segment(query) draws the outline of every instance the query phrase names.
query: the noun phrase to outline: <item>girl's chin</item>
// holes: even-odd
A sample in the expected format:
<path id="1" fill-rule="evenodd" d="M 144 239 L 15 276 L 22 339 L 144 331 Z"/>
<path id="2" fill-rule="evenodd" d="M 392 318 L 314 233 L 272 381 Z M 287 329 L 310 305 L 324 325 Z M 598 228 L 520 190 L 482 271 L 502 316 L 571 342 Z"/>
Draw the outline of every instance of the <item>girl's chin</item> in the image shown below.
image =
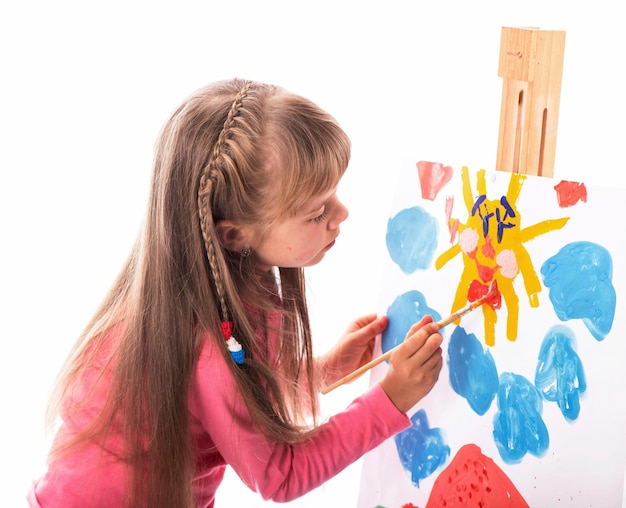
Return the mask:
<path id="1" fill-rule="evenodd" d="M 320 252 L 317 256 L 309 261 L 302 266 L 304 267 L 310 267 L 316 265 L 321 262 L 330 248 L 331 247 L 326 247 L 325 249 Z"/>

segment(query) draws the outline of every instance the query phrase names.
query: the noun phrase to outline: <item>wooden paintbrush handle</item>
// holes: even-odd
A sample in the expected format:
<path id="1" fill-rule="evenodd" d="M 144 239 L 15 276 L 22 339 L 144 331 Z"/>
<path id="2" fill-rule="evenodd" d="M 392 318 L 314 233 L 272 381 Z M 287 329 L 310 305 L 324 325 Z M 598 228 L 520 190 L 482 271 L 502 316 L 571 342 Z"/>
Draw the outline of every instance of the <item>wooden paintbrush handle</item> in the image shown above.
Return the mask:
<path id="1" fill-rule="evenodd" d="M 325 388 L 322 392 L 322 394 L 326 394 L 338 387 L 351 381 L 359 377 L 364 373 L 379 364 L 388 359 L 391 355 L 394 350 L 402 344 L 399 344 L 385 353 L 379 356 L 373 360 L 362 366 L 351 373 Z"/>

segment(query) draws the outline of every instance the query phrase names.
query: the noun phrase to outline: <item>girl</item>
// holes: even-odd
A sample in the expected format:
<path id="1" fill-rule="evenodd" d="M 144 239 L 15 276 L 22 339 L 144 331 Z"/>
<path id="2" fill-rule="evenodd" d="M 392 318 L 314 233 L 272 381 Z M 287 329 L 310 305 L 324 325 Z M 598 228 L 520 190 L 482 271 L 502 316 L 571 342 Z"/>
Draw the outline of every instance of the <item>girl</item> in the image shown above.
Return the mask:
<path id="1" fill-rule="evenodd" d="M 333 118 L 309 101 L 271 85 L 233 80 L 217 83 L 195 93 L 176 110 L 163 129 L 156 147 L 152 188 L 144 227 L 119 277 L 68 358 L 50 412 L 63 420 L 53 442 L 47 473 L 34 484 L 28 496 L 31 507 L 211 507 L 228 463 L 246 484 L 267 499 L 285 502 L 312 490 L 389 437 L 411 425 L 405 413 L 431 390 L 442 368 L 441 337 L 430 316 L 412 327 L 402 347 L 392 355 L 386 377 L 325 424 L 316 423 L 318 391 L 371 359 L 374 339 L 387 326 L 386 318 L 371 315 L 355 320 L 331 352 L 314 359 L 302 268 L 318 263 L 333 245 L 348 212 L 337 196 L 337 186 L 349 162 L 350 142 Z"/>

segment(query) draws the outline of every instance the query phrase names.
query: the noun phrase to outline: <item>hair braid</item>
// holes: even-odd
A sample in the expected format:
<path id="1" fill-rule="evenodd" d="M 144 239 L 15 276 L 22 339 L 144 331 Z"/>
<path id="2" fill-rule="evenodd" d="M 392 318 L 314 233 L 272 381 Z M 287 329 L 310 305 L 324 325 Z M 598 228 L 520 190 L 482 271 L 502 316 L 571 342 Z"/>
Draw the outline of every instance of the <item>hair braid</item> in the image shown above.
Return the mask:
<path id="1" fill-rule="evenodd" d="M 214 147 L 211 158 L 201 176 L 198 194 L 198 204 L 200 224 L 208 261 L 220 305 L 223 321 L 230 321 L 230 315 L 226 302 L 225 291 L 219 267 L 220 263 L 217 257 L 215 244 L 219 242 L 215 234 L 215 230 L 210 202 L 215 180 L 222 165 L 227 140 L 238 116 L 239 116 L 245 99 L 253 83 L 252 81 L 247 81 L 234 99 L 225 122 Z"/>
<path id="2" fill-rule="evenodd" d="M 214 282 L 220 306 L 222 318 L 225 322 L 230 319 L 228 309 L 226 303 L 225 292 L 224 287 L 218 266 L 218 261 L 216 255 L 215 245 L 218 241 L 214 231 L 213 217 L 208 205 L 209 197 L 213 187 L 213 180 L 209 178 L 206 182 L 204 187 L 206 194 L 204 210 L 201 207 L 200 217 L 201 228 L 212 278 Z"/>

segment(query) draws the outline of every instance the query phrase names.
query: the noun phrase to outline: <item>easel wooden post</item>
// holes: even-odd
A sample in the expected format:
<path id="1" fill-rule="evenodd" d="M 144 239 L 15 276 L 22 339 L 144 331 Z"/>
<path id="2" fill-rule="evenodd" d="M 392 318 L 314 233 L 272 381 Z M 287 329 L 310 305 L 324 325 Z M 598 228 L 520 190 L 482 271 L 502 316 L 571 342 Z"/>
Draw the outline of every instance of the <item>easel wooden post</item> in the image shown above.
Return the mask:
<path id="1" fill-rule="evenodd" d="M 502 31 L 498 75 L 503 78 L 503 84 L 496 168 L 498 170 L 549 177 L 553 177 L 555 155 L 565 38 L 565 31 L 544 31 L 534 28 L 513 28 L 503 27 Z"/>

